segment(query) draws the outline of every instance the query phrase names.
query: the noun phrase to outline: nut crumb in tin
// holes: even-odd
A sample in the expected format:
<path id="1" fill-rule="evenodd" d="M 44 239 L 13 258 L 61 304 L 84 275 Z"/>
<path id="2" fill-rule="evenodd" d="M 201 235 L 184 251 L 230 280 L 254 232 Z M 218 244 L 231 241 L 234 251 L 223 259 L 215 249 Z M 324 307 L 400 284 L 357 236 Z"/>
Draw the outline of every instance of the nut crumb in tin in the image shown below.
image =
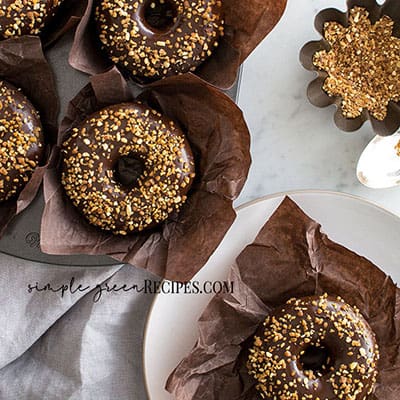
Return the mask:
<path id="1" fill-rule="evenodd" d="M 373 25 L 369 18 L 369 13 L 365 8 L 355 7 L 350 10 L 349 24 L 347 28 L 336 22 L 326 22 L 324 28 L 324 35 L 331 47 L 330 51 L 323 50 L 314 54 L 313 62 L 316 67 L 327 72 L 328 76 L 325 81 L 323 88 L 330 96 L 338 96 L 342 98 L 341 106 L 343 115 L 347 118 L 356 118 L 360 116 L 364 109 L 368 110 L 375 119 L 382 121 L 386 118 L 389 101 L 399 102 L 400 98 L 400 38 L 392 36 L 393 32 L 394 22 L 390 17 L 385 15 Z"/>

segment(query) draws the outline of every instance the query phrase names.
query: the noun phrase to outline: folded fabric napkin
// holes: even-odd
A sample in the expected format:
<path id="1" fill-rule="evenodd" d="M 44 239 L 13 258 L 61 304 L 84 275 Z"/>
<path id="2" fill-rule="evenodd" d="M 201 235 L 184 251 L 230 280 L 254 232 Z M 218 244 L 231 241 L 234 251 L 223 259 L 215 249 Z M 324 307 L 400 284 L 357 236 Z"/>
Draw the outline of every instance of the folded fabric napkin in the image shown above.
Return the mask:
<path id="1" fill-rule="evenodd" d="M 144 324 L 153 295 L 144 291 L 145 282 L 153 282 L 155 278 L 147 272 L 128 265 L 118 265 L 106 267 L 84 267 L 58 266 L 28 261 L 0 253 L 0 302 L 2 309 L 0 316 L 0 338 L 2 345 L 0 353 L 0 400 L 26 400 L 109 399 L 146 399 L 142 378 L 142 343 Z"/>

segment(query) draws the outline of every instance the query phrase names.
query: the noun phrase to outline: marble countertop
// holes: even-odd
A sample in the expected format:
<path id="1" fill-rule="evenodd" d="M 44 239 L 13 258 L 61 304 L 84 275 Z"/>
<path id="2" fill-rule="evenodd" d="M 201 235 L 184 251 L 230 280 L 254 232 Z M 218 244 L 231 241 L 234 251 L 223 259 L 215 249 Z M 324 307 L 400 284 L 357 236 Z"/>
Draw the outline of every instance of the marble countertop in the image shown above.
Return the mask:
<path id="1" fill-rule="evenodd" d="M 338 191 L 360 196 L 376 203 L 395 213 L 400 215 L 400 187 L 381 190 L 375 190 L 364 187 L 356 178 L 356 166 L 363 149 L 374 136 L 369 121 L 356 133 L 345 133 L 336 128 L 333 121 L 334 106 L 324 109 L 316 108 L 307 101 L 306 89 L 314 75 L 301 66 L 299 60 L 299 51 L 306 42 L 320 39 L 313 25 L 315 15 L 321 10 L 328 7 L 334 7 L 344 10 L 346 2 L 342 0 L 332 0 L 328 3 L 324 0 L 288 0 L 288 6 L 280 23 L 245 62 L 239 96 L 239 104 L 243 111 L 252 135 L 252 152 L 253 162 L 249 178 L 237 204 L 241 204 L 259 197 L 278 192 L 305 189 L 316 189 Z"/>

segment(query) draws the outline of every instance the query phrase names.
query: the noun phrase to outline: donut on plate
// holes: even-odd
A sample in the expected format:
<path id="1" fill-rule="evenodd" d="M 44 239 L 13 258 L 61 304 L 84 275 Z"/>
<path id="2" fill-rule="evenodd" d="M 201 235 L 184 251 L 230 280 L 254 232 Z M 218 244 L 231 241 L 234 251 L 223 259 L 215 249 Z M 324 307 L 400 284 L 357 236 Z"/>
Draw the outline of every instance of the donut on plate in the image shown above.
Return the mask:
<path id="1" fill-rule="evenodd" d="M 0 201 L 5 201 L 13 197 L 19 193 L 30 179 L 34 171 L 39 165 L 43 158 L 45 149 L 41 123 L 38 113 L 34 107 L 24 95 L 12 85 L 4 81 L 0 81 Z"/>
<path id="2" fill-rule="evenodd" d="M 73 129 L 70 135 L 62 144 L 62 183 L 69 198 L 90 224 L 115 234 L 123 235 L 151 228 L 165 220 L 174 212 L 178 211 L 185 202 L 195 174 L 193 157 L 190 146 L 184 135 L 174 122 L 152 109 L 138 103 L 124 103 L 107 107 L 91 115 L 78 127 Z"/>
<path id="3" fill-rule="evenodd" d="M 124 0 L 98 0 L 95 12 L 95 18 L 100 40 L 103 48 L 108 54 L 114 63 L 118 64 L 129 71 L 135 77 L 145 80 L 155 80 L 168 76 L 193 71 L 211 55 L 214 48 L 218 46 L 218 40 L 223 33 L 222 0 L 136 0 L 132 1 Z"/>
<path id="4" fill-rule="evenodd" d="M 268 316 L 259 332 L 256 336 L 248 358 L 248 370 L 257 382 L 257 389 L 263 399 L 306 400 L 365 400 L 374 390 L 377 377 L 379 353 L 374 333 L 358 310 L 345 303 L 342 299 L 323 295 L 291 300 Z"/>
<path id="5" fill-rule="evenodd" d="M 6 39 L 26 35 L 39 35 L 43 28 L 54 15 L 62 0 L 0 0 L 0 39 Z"/>

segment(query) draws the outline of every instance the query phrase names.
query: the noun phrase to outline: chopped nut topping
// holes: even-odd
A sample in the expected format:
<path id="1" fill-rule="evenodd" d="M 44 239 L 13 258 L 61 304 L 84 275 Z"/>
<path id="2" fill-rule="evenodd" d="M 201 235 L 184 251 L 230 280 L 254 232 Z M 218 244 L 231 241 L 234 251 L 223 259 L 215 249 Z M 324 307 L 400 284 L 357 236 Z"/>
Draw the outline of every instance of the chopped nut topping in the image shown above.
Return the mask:
<path id="1" fill-rule="evenodd" d="M 336 399 L 345 400 L 366 400 L 374 389 L 377 377 L 377 364 L 379 357 L 378 347 L 372 332 L 357 308 L 349 306 L 340 298 L 335 299 L 325 296 L 289 300 L 283 307 L 275 310 L 266 319 L 262 327 L 257 333 L 249 353 L 247 366 L 249 373 L 257 382 L 257 388 L 262 399 L 299 400 Z M 303 364 L 304 356 L 310 348 L 325 352 L 322 359 L 313 354 L 311 360 L 313 367 Z M 298 316 L 300 310 L 303 316 Z"/>
<path id="2" fill-rule="evenodd" d="M 75 205 L 91 224 L 115 234 L 125 235 L 134 231 L 140 231 L 163 221 L 173 212 L 179 210 L 187 199 L 186 195 L 194 176 L 194 165 L 190 148 L 183 135 L 174 122 L 162 116 L 156 111 L 137 104 L 127 103 L 108 107 L 92 115 L 78 128 L 73 129 L 70 136 L 63 144 L 63 160 L 62 183 L 67 194 Z M 132 155 L 143 162 L 144 171 L 133 188 L 127 188 L 116 179 L 114 168 L 119 158 Z"/>
<path id="3" fill-rule="evenodd" d="M 224 34 L 224 22 L 220 13 L 222 5 L 221 0 L 174 0 L 177 16 L 173 27 L 163 32 L 152 32 L 151 27 L 147 26 L 143 13 L 143 8 L 147 6 L 149 0 L 137 0 L 133 1 L 121 0 L 101 0 L 96 8 L 95 13 L 100 41 L 114 63 L 118 64 L 130 71 L 133 76 L 151 79 L 158 79 L 170 75 L 193 71 L 212 54 L 212 49 L 218 46 L 218 38 Z M 166 0 L 154 0 L 149 6 L 155 9 L 157 1 L 162 4 Z"/>
<path id="4" fill-rule="evenodd" d="M 337 96 L 342 98 L 341 108 L 345 118 L 358 118 L 366 108 L 376 120 L 384 120 L 387 115 L 387 108 L 390 101 L 400 102 L 400 38 L 392 36 L 393 32 L 394 22 L 389 16 L 384 16 L 373 25 L 369 18 L 369 12 L 361 7 L 355 7 L 350 10 L 349 27 L 344 27 L 337 22 L 327 22 L 324 27 L 324 36 L 332 48 L 328 51 L 322 50 L 314 55 L 313 62 L 316 67 L 327 72 L 328 76 L 325 81 L 323 88 L 331 96 Z"/>
<path id="5" fill-rule="evenodd" d="M 33 172 L 39 164 L 43 152 L 42 131 L 38 114 L 24 96 L 20 92 L 3 81 L 0 81 L 0 201 L 5 201 L 17 194 L 26 184 L 29 180 Z"/>
<path id="6" fill-rule="evenodd" d="M 10 0 L 6 1 L 0 1 L 0 36 L 4 39 L 25 35 L 38 35 L 46 23 L 48 19 L 54 15 L 56 8 L 60 5 L 63 0 Z"/>

